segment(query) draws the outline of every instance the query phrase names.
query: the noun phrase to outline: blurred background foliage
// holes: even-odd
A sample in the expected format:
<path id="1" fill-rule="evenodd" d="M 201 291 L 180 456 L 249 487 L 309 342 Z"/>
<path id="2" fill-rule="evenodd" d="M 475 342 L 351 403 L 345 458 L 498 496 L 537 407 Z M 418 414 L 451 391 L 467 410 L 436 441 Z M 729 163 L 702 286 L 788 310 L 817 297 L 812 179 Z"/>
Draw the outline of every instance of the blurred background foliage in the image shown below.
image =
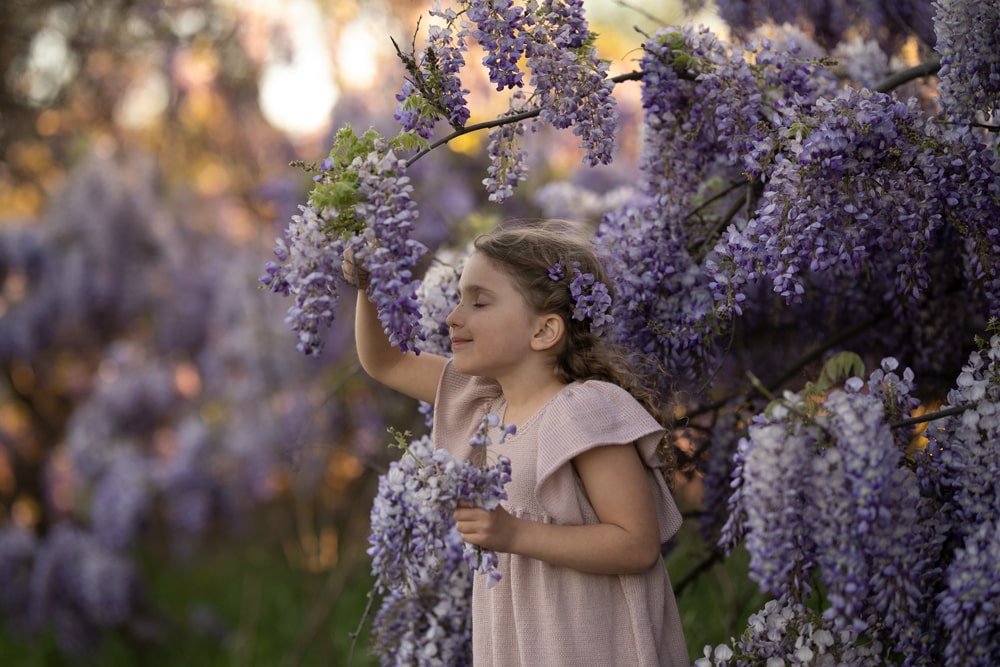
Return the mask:
<path id="1" fill-rule="evenodd" d="M 365 536 L 375 479 L 388 462 L 386 425 L 422 430 L 416 406 L 366 381 L 353 357 L 349 317 L 340 317 L 320 359 L 302 359 L 281 319 L 287 304 L 256 289 L 256 280 L 273 242 L 308 191 L 309 177 L 287 165 L 293 160 L 315 161 L 325 153 L 332 131 L 343 124 L 394 132 L 394 97 L 403 77 L 388 36 L 407 44 L 426 3 L 400 0 L 166 0 L 4 0 L 0 8 L 0 529 L 35 536 L 0 554 L 0 567 L 24 567 L 35 557 L 47 559 L 49 579 L 35 575 L 23 589 L 0 592 L 0 665 L 345 664 L 369 591 Z M 638 85 L 616 89 L 623 120 L 617 159 L 609 168 L 585 169 L 573 136 L 544 131 L 533 138 L 531 179 L 501 211 L 484 200 L 485 136 L 470 133 L 424 159 L 412 171 L 422 214 L 418 236 L 431 247 L 468 235 L 501 217 L 565 214 L 532 198 L 535 191 L 551 180 L 571 180 L 598 193 L 635 180 L 639 124 Z M 734 557 L 689 585 L 680 601 L 691 647 L 722 641 L 738 631 L 761 600 L 744 575 L 745 563 Z M 634 69 L 642 32 L 681 20 L 675 3 L 593 1 L 587 11 L 613 75 Z M 676 581 L 695 568 L 706 552 L 695 529 L 685 529 L 668 561 Z M 468 85 L 473 122 L 494 118 L 507 107 L 484 76 Z M 41 636 L 23 633 L 35 609 L 28 598 L 37 599 L 56 622 Z M 678 489 L 684 506 L 698 507 L 697 482 Z M 90 583 L 73 580 L 73 562 L 93 563 Z M 353 664 L 367 664 L 367 632 L 360 633 Z"/>

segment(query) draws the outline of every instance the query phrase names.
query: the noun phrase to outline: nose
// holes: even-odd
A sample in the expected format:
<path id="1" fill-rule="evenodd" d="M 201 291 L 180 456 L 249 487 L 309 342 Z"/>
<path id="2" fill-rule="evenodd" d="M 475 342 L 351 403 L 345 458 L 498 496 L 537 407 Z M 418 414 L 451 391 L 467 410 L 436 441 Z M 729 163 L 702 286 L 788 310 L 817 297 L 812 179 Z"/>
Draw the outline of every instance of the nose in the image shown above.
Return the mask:
<path id="1" fill-rule="evenodd" d="M 459 326 L 457 320 L 457 316 L 460 306 L 456 305 L 451 311 L 446 318 L 446 324 L 449 329 Z"/>

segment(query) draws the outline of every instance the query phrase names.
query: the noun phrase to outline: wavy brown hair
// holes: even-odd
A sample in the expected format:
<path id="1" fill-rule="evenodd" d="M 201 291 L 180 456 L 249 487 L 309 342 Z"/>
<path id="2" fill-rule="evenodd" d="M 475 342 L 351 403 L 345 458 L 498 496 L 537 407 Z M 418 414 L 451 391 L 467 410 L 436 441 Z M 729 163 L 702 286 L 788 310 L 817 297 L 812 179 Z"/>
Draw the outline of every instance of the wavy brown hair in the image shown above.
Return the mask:
<path id="1" fill-rule="evenodd" d="M 565 322 L 566 337 L 556 359 L 556 373 L 563 382 L 598 380 L 612 383 L 625 389 L 662 425 L 670 424 L 663 402 L 635 370 L 625 350 L 604 337 L 590 332 L 590 318 L 581 321 L 573 318 L 575 304 L 569 288 L 571 279 L 568 273 L 562 280 L 553 280 L 548 270 L 559 262 L 566 268 L 578 263 L 581 272 L 590 273 L 607 287 L 613 301 L 616 296 L 604 269 L 589 242 L 571 222 L 550 221 L 505 223 L 492 231 L 478 236 L 473 243 L 475 249 L 493 262 L 513 279 L 515 285 L 533 310 L 540 314 L 555 313 Z M 672 474 L 677 468 L 676 453 L 666 433 L 657 447 L 665 477 L 672 486 Z"/>

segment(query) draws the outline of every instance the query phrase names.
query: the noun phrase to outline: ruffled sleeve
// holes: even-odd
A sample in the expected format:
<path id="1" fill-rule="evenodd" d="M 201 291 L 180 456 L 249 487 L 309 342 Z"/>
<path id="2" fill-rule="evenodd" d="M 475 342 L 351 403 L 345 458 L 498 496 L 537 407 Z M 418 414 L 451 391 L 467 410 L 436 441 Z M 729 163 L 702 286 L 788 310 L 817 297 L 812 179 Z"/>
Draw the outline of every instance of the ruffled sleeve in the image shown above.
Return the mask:
<path id="1" fill-rule="evenodd" d="M 579 485 L 578 478 L 571 464 L 572 458 L 594 447 L 635 443 L 640 456 L 647 468 L 647 474 L 655 499 L 659 521 L 661 542 L 665 542 L 677 532 L 681 523 L 681 516 L 659 468 L 660 461 L 656 450 L 665 429 L 625 390 L 611 383 L 592 380 L 567 386 L 540 418 L 538 434 L 537 478 L 536 495 L 543 509 L 558 522 L 572 524 L 583 523 L 596 517 Z"/>
<path id="2" fill-rule="evenodd" d="M 459 372 L 453 366 L 452 359 L 446 363 L 435 396 L 432 436 L 435 447 L 446 449 L 451 455 L 461 460 L 467 460 L 472 452 L 469 442 L 484 415 L 501 395 L 501 387 L 496 381 L 486 377 L 467 375 Z"/>

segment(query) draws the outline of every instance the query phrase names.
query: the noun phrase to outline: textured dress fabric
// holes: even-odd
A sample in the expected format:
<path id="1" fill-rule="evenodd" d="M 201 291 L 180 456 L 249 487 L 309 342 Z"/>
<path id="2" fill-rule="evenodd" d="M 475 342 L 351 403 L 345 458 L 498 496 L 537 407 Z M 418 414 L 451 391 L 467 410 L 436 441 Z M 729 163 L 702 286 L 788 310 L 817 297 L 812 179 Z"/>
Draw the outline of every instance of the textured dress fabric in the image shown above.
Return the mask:
<path id="1" fill-rule="evenodd" d="M 478 575 L 473 586 L 473 654 L 476 667 L 641 666 L 690 665 L 675 599 L 665 567 L 659 561 L 642 575 L 602 575 L 585 573 L 524 556 L 498 553 L 502 580 L 489 590 Z M 663 429 L 628 392 L 611 383 L 591 380 L 567 385 L 524 423 L 502 444 L 489 445 L 487 456 L 491 459 L 501 454 L 511 459 L 512 480 L 507 486 L 508 500 L 502 504 L 512 515 L 540 522 L 568 525 L 592 524 L 599 522 L 571 463 L 575 456 L 596 446 L 635 444 L 647 467 L 649 483 L 656 499 L 661 542 L 670 538 L 680 527 L 681 517 L 659 470 L 656 449 Z M 461 374 L 448 363 L 443 372 L 435 402 L 433 441 L 458 458 L 469 459 L 474 451 L 468 444 L 484 414 L 490 412 L 502 417 L 506 408 L 499 384 L 488 378 Z M 493 443 L 499 443 L 498 432 L 492 432 Z"/>

